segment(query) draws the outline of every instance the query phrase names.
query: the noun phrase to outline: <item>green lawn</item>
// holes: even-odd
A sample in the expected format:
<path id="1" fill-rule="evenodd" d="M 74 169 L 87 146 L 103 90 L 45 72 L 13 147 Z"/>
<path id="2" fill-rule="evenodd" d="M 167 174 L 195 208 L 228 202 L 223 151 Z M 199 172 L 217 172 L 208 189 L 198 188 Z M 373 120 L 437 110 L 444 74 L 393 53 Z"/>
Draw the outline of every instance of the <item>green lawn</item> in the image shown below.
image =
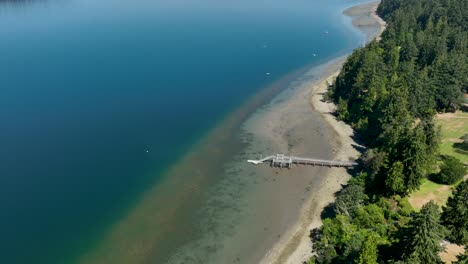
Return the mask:
<path id="1" fill-rule="evenodd" d="M 452 186 L 448 185 L 438 184 L 431 181 L 427 179 L 423 179 L 423 181 L 419 190 L 412 193 L 411 194 L 408 199 L 411 205 L 415 210 L 415 211 L 419 211 L 423 205 L 433 199 L 438 205 L 442 206 L 446 204 L 448 198 L 451 194 L 452 190 L 451 191 Z"/>
<path id="2" fill-rule="evenodd" d="M 437 115 L 436 122 L 441 128 L 442 139 L 440 149 L 441 154 L 453 156 L 461 160 L 463 163 L 468 164 L 468 153 L 465 153 L 459 149 L 454 147 L 454 143 L 459 142 L 461 137 L 466 133 L 468 133 L 468 113 L 459 111 L 454 113 L 441 114 Z M 451 185 L 438 184 L 427 179 L 424 179 L 419 190 L 411 193 L 408 199 L 413 208 L 417 211 L 419 211 L 423 205 L 431 200 L 433 200 L 441 206 L 445 205 L 452 191 L 452 186 L 456 186 L 458 183 Z"/>
<path id="3" fill-rule="evenodd" d="M 462 161 L 463 163 L 468 164 L 468 154 L 467 152 L 454 147 L 454 143 L 458 141 L 465 133 L 468 133 L 468 113 L 466 112 L 457 111 L 456 113 L 450 113 L 437 115 L 436 122 L 441 128 L 442 140 L 440 148 L 441 154 L 454 156 Z"/>

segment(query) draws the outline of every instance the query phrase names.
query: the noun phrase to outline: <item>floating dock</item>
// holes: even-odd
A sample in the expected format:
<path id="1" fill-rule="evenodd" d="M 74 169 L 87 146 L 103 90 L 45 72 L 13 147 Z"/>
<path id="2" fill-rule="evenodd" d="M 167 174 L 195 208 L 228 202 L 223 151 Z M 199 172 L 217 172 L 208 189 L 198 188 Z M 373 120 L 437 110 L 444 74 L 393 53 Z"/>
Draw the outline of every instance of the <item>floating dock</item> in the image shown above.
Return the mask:
<path id="1" fill-rule="evenodd" d="M 356 162 L 329 160 L 316 159 L 303 157 L 291 156 L 287 156 L 283 154 L 276 154 L 274 155 L 268 156 L 259 160 L 248 160 L 249 163 L 257 164 L 266 163 L 270 163 L 271 167 L 291 168 L 293 164 L 298 164 L 318 166 L 339 167 L 352 167 L 358 165 Z"/>

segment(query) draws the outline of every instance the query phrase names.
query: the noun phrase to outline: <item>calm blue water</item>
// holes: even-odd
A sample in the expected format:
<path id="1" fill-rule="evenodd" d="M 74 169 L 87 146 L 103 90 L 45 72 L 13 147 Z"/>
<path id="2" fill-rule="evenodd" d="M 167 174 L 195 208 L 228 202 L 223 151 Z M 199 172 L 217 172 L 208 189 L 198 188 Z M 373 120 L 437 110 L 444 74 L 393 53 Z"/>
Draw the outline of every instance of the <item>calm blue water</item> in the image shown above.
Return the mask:
<path id="1" fill-rule="evenodd" d="M 135 197 L 151 183 L 158 182 L 159 173 L 184 153 L 204 134 L 244 101 L 277 78 L 304 65 L 318 63 L 347 52 L 358 45 L 363 38 L 343 25 L 341 9 L 359 1 L 349 0 L 307 1 L 303 0 L 197 1 L 63 0 L 62 1 L 0 1 L 0 263 L 63 263 L 64 259 L 85 247 L 134 202 Z"/>

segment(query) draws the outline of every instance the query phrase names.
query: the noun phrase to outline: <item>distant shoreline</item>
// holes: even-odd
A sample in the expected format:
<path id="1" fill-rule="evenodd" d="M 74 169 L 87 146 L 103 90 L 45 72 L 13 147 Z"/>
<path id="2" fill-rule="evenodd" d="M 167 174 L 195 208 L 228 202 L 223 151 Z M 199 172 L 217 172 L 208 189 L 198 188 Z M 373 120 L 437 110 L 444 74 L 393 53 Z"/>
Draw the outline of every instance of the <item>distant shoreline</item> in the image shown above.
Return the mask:
<path id="1" fill-rule="evenodd" d="M 326 173 L 327 180 L 322 187 L 319 194 L 311 195 L 309 199 L 304 202 L 301 214 L 298 217 L 297 221 L 263 258 L 261 263 L 289 263 L 294 264 L 301 263 L 308 260 L 312 255 L 312 243 L 309 237 L 310 230 L 321 225 L 321 219 L 320 214 L 324 207 L 334 200 L 334 193 L 340 189 L 342 184 L 346 183 L 350 176 L 345 169 L 339 168 L 331 168 Z M 340 71 L 347 57 L 343 57 L 332 61 L 322 66 L 324 68 L 323 73 L 319 81 L 311 81 L 306 89 L 310 95 L 310 105 L 314 112 L 319 113 L 329 127 L 330 133 L 334 135 L 331 138 L 335 146 L 334 151 L 334 157 L 341 160 L 354 159 L 358 157 L 359 153 L 353 148 L 352 144 L 356 144 L 351 137 L 353 134 L 351 127 L 344 123 L 337 120 L 332 114 L 335 108 L 335 104 L 323 102 L 323 93 L 325 93 L 329 84 L 333 82 Z M 366 36 L 366 43 L 374 39 L 379 39 L 386 26 L 385 22 L 376 14 L 376 10 L 380 1 L 366 3 L 353 6 L 343 11 L 344 14 L 351 17 L 353 26 L 362 31 Z M 290 100 L 294 100 L 293 96 Z"/>

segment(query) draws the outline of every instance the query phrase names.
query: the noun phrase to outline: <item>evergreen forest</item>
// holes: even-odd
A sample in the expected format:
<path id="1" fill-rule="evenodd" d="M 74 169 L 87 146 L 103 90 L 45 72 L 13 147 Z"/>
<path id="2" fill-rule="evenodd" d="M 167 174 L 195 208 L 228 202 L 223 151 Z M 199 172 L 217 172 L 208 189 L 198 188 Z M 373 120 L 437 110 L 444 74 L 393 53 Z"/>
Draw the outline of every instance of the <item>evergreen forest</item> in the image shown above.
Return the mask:
<path id="1" fill-rule="evenodd" d="M 311 232 L 314 256 L 308 263 L 403 263 L 420 264 L 442 263 L 439 254 L 443 249 L 441 242 L 446 241 L 464 246 L 468 246 L 468 182 L 461 180 L 466 173 L 466 166 L 452 157 L 442 157 L 439 152 L 440 132 L 434 121 L 435 114 L 465 109 L 463 95 L 468 92 L 468 0 L 382 0 L 377 11 L 378 15 L 387 22 L 387 27 L 379 41 L 374 41 L 356 50 L 348 58 L 335 82 L 330 88 L 326 98 L 337 103 L 336 117 L 351 125 L 355 131 L 356 140 L 366 147 L 361 156 L 359 167 L 354 169 L 352 178 L 336 196 L 336 200 L 322 226 Z M 449 184 L 457 183 L 446 205 L 441 208 L 432 201 L 425 204 L 418 213 L 408 204 L 407 196 L 420 187 L 421 181 L 439 171 L 439 181 Z M 458 263 L 468 263 L 466 254 L 458 256 Z"/>

